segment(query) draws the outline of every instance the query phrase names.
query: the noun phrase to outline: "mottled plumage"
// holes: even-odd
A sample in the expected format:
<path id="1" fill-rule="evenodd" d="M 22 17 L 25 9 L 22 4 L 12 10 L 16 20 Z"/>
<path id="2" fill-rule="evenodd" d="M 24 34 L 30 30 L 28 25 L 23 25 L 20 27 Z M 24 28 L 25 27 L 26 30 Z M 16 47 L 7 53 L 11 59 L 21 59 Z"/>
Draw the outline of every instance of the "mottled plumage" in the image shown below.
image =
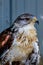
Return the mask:
<path id="1" fill-rule="evenodd" d="M 15 61 L 15 62 L 19 61 L 21 63 L 19 64 L 31 65 L 35 65 L 39 63 L 40 56 L 39 52 L 39 48 L 38 43 L 39 42 L 38 39 L 37 35 L 37 31 L 34 25 L 35 25 L 36 21 L 38 24 L 37 18 L 34 16 L 30 14 L 23 14 L 19 16 L 18 16 L 16 20 L 15 20 L 13 24 L 9 29 L 10 30 L 9 33 L 9 35 L 11 31 L 11 35 L 13 36 L 11 36 L 13 39 L 11 46 L 2 56 L 2 63 L 3 65 L 7 63 L 9 60 L 10 65 L 12 65 L 12 62 Z"/>

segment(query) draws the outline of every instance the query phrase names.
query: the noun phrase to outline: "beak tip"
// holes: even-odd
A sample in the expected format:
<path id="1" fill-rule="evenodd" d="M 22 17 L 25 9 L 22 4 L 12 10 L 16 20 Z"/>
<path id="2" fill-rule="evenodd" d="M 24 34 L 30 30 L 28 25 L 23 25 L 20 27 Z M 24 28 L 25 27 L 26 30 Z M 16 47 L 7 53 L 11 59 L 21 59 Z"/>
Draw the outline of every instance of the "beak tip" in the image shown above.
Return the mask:
<path id="1" fill-rule="evenodd" d="M 39 21 L 37 21 L 36 22 L 39 26 Z"/>

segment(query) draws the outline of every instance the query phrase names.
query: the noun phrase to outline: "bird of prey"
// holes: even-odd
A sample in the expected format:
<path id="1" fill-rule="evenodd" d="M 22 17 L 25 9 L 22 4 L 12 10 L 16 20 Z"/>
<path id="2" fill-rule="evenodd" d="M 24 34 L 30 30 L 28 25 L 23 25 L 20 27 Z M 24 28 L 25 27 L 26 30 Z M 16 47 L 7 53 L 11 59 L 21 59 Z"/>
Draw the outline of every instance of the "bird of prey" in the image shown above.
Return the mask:
<path id="1" fill-rule="evenodd" d="M 3 54 L 1 55 L 1 62 L 2 62 L 2 65 L 5 65 L 7 62 L 9 62 L 9 65 L 12 65 L 13 60 L 14 62 L 16 62 L 16 63 L 19 62 L 20 64 L 17 65 L 23 65 L 24 64 L 24 65 L 37 65 L 39 63 L 39 60 L 40 60 L 40 53 L 39 53 L 40 51 L 39 51 L 39 46 L 38 43 L 39 41 L 38 42 L 37 31 L 35 27 L 35 23 L 38 23 L 39 24 L 39 23 L 36 17 L 35 16 L 27 13 L 22 14 L 16 18 L 16 20 L 13 22 L 13 24 L 11 25 L 11 27 L 8 28 L 9 28 L 3 31 L 0 36 L 2 35 L 5 35 L 6 36 L 6 35 L 9 35 L 10 37 L 9 39 L 10 39 L 10 41 L 8 40 L 7 44 L 8 43 L 8 46 L 11 46 L 7 48 L 7 50 L 5 52 L 3 52 Z M 11 43 L 9 44 L 9 43 Z M 10 45 L 10 44 L 12 44 Z M 3 37 L 3 36 L 2 36 Z"/>

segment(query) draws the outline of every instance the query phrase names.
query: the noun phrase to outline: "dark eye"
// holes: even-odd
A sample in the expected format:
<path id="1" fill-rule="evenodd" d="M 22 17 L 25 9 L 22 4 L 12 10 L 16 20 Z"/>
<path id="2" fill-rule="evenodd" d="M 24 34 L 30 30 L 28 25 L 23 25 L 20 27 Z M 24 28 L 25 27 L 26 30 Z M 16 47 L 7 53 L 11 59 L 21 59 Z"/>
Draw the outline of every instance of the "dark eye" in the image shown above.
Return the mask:
<path id="1" fill-rule="evenodd" d="M 30 20 L 30 18 L 25 18 L 26 20 Z"/>
<path id="2" fill-rule="evenodd" d="M 30 18 L 20 18 L 20 20 L 30 20 Z"/>

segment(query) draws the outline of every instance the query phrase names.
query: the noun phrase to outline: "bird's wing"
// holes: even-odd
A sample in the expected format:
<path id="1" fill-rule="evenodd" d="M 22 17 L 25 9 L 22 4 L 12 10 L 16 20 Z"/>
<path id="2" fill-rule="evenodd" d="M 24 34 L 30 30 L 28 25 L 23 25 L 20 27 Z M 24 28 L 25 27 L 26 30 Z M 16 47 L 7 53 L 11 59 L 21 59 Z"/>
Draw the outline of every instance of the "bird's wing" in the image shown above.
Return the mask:
<path id="1" fill-rule="evenodd" d="M 12 42 L 12 38 L 10 34 L 11 32 L 9 28 L 7 28 L 7 29 L 0 33 L 0 57 L 2 55 L 5 50 L 6 50 L 11 46 Z"/>

